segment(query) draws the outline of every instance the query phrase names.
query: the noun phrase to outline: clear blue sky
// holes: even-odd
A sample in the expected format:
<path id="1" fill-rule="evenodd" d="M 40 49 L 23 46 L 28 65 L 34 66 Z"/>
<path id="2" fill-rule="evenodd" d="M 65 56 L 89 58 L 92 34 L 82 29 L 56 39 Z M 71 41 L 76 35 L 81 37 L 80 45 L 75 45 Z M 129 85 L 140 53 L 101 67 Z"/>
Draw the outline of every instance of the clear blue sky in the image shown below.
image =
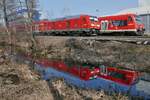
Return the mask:
<path id="1" fill-rule="evenodd" d="M 61 17 L 67 15 L 73 15 L 86 14 L 99 16 L 106 15 L 110 15 L 116 13 L 121 10 L 129 8 L 137 7 L 138 3 L 138 0 L 39 0 L 40 10 L 43 10 L 46 16 L 50 18 L 56 18 Z"/>

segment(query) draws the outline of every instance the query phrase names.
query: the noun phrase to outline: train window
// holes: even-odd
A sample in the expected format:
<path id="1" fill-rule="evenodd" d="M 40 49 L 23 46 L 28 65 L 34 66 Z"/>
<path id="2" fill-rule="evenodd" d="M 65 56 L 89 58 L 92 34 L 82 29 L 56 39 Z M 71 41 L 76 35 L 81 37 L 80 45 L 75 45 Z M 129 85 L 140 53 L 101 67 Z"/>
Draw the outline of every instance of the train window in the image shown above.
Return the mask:
<path id="1" fill-rule="evenodd" d="M 120 22 L 120 26 L 127 26 L 127 20 L 123 20 Z"/>
<path id="2" fill-rule="evenodd" d="M 128 18 L 128 22 L 131 22 L 132 21 L 132 17 L 130 15 Z"/>
<path id="3" fill-rule="evenodd" d="M 115 26 L 119 26 L 120 25 L 120 21 L 112 21 L 112 24 Z"/>
<path id="4" fill-rule="evenodd" d="M 115 26 L 127 26 L 127 20 L 114 20 L 116 21 L 112 21 L 112 24 Z"/>
<path id="5" fill-rule="evenodd" d="M 90 16 L 90 21 L 93 22 L 98 22 L 98 18 L 94 16 Z"/>
<path id="6" fill-rule="evenodd" d="M 140 24 L 142 23 L 142 20 L 140 16 L 136 16 L 136 22 Z"/>
<path id="7" fill-rule="evenodd" d="M 126 78 L 124 74 L 116 72 L 110 72 L 109 75 L 114 78 L 125 80 Z"/>

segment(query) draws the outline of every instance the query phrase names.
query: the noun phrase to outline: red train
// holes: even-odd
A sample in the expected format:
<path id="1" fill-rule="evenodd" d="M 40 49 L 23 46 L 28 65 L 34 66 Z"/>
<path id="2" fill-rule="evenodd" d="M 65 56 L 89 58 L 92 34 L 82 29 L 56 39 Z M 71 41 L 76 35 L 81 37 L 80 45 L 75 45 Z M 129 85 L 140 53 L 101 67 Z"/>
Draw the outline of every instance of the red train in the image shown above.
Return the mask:
<path id="1" fill-rule="evenodd" d="M 56 19 L 52 20 L 48 21 L 50 20 L 35 22 L 35 29 L 34 27 L 35 33 L 37 33 L 41 35 L 46 35 L 44 34 L 51 35 L 90 35 L 97 34 L 99 31 L 100 25 L 97 17 L 93 16 L 85 15 L 80 15 L 76 16 L 72 16 L 61 18 Z"/>
<path id="2" fill-rule="evenodd" d="M 137 16 L 136 14 L 126 14 L 122 15 L 118 15 L 112 16 L 100 17 L 98 18 L 100 23 L 100 33 L 106 34 L 107 33 L 118 33 L 122 34 L 124 33 L 128 35 L 143 35 L 145 30 L 144 25 L 144 23 L 143 25 L 140 17 L 141 16 Z"/>
<path id="3" fill-rule="evenodd" d="M 87 64 L 76 64 L 62 61 L 58 61 L 52 60 L 51 61 L 47 59 L 37 59 L 34 61 L 38 64 L 40 64 L 48 68 L 50 67 L 51 68 L 58 69 L 56 70 L 61 71 L 69 73 L 77 77 L 78 77 L 83 80 L 88 80 L 98 78 L 102 78 L 108 80 L 114 81 L 114 82 L 127 85 L 131 85 L 137 82 L 138 82 L 139 76 L 140 76 L 139 72 L 122 69 L 120 69 L 113 67 L 107 67 L 103 65 L 99 66 L 95 66 Z M 25 54 L 27 55 L 22 55 L 29 60 L 32 60 L 32 55 L 30 54 Z"/>
<path id="4" fill-rule="evenodd" d="M 67 63 L 63 61 L 56 60 L 40 59 L 35 59 L 33 64 L 32 56 L 29 54 L 30 55 L 21 56 L 17 56 L 18 60 L 25 61 L 25 63 L 30 64 L 31 62 L 34 66 L 33 68 L 40 73 L 42 79 L 46 80 L 50 80 L 54 78 L 63 78 L 65 82 L 66 82 L 72 86 L 73 85 L 79 87 L 77 88 L 93 89 L 100 90 L 100 89 L 105 91 L 109 93 L 118 93 L 127 94 L 129 95 L 137 98 L 138 97 L 142 98 L 144 100 L 149 100 L 150 97 L 149 92 L 149 87 L 145 88 L 144 84 L 147 84 L 148 86 L 148 83 L 139 79 L 141 75 L 140 74 L 139 72 L 122 69 L 112 67 L 108 67 L 104 66 L 103 65 L 98 67 L 90 65 L 84 64 L 84 65 L 69 63 Z"/>
<path id="5" fill-rule="evenodd" d="M 45 66 L 46 67 L 50 67 L 56 69 L 60 71 L 67 72 L 69 75 L 69 73 L 77 77 L 78 77 L 83 80 L 89 80 L 97 78 L 102 78 L 104 79 L 113 81 L 120 84 L 129 85 L 136 84 L 134 83 L 138 82 L 139 75 L 140 74 L 135 71 L 131 71 L 127 70 L 119 69 L 112 67 L 107 67 L 103 66 L 99 67 L 87 65 L 69 65 L 66 63 L 62 61 L 50 61 L 46 59 L 43 59 L 35 61 L 39 64 L 41 64 Z"/>
<path id="6" fill-rule="evenodd" d="M 122 14 L 124 15 L 119 15 L 102 17 L 96 18 L 98 17 L 87 15 L 70 16 L 68 17 L 60 18 L 52 20 L 43 20 L 36 22 L 33 23 L 33 30 L 35 35 L 60 35 L 60 36 L 64 35 L 75 36 L 83 36 L 102 35 L 106 35 L 110 33 L 113 35 L 116 33 L 119 35 L 143 35 L 145 31 L 144 23 L 143 25 L 141 19 L 141 18 L 135 14 Z M 29 26 L 28 26 L 24 24 L 11 24 L 11 28 L 15 29 L 17 32 L 25 30 L 25 31 L 30 29 Z"/>
<path id="7" fill-rule="evenodd" d="M 98 35 L 110 33 L 119 33 L 119 35 L 125 34 L 130 35 L 143 35 L 145 30 L 144 26 L 141 21 L 141 18 L 135 14 L 123 14 L 125 15 L 120 15 L 101 17 L 98 18 L 94 16 L 85 15 L 73 16 L 61 18 L 53 20 L 47 20 L 43 21 L 35 22 L 35 25 L 34 30 L 35 34 L 44 35 L 85 35 L 83 36 L 92 35 Z"/>
<path id="8" fill-rule="evenodd" d="M 100 68 L 100 72 L 99 77 L 102 78 L 113 81 L 119 83 L 129 85 L 136 84 L 134 83 L 138 82 L 139 76 L 140 76 L 138 72 L 134 71 L 127 70 L 115 68 L 116 67 L 106 67 L 102 65 Z"/>
<path id="9" fill-rule="evenodd" d="M 59 70 L 57 71 L 61 71 L 69 73 L 73 75 L 74 76 L 78 77 L 83 80 L 88 80 L 92 79 L 97 78 L 97 76 L 99 72 L 99 68 L 94 67 L 90 68 L 90 66 L 83 66 L 85 67 L 78 65 L 67 65 L 69 64 L 62 62 L 64 61 L 50 61 L 46 59 L 39 59 L 35 62 L 38 64 L 44 65 L 44 66 L 48 68 L 50 67 Z"/>

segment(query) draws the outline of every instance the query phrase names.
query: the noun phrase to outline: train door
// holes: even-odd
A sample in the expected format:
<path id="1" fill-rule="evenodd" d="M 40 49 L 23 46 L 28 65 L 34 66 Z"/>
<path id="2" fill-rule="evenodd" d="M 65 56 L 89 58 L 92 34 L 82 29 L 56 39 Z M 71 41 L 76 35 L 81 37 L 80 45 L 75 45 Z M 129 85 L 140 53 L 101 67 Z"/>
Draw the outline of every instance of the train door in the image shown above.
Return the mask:
<path id="1" fill-rule="evenodd" d="M 108 21 L 107 20 L 105 21 L 101 21 L 101 30 L 107 30 L 108 28 Z"/>
<path id="2" fill-rule="evenodd" d="M 101 65 L 100 68 L 100 74 L 103 75 L 107 75 L 108 74 L 107 67 L 103 65 Z"/>
<path id="3" fill-rule="evenodd" d="M 87 22 L 86 17 L 83 17 L 82 22 L 82 28 L 87 28 L 87 23 L 86 25 Z"/>

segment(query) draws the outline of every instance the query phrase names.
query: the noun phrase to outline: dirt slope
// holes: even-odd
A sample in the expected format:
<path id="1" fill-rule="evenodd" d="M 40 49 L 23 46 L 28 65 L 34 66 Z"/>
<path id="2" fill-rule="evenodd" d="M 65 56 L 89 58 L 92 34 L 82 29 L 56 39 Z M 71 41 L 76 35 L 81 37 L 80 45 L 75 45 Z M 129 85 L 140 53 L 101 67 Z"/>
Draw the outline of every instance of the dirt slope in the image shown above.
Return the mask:
<path id="1" fill-rule="evenodd" d="M 40 77 L 35 72 L 31 70 L 29 66 L 24 64 L 18 64 L 14 62 L 12 62 L 10 58 L 8 53 L 4 52 L 7 50 L 4 50 L 0 49 L 1 53 L 0 54 L 0 100 L 53 100 L 53 96 L 52 96 L 48 85 L 46 81 L 44 81 L 40 80 Z"/>
<path id="2" fill-rule="evenodd" d="M 116 95 L 110 96 L 106 95 L 103 91 L 99 91 L 82 89 L 77 88 L 73 86 L 71 86 L 65 83 L 63 79 L 56 79 L 48 82 L 41 79 L 38 73 L 31 69 L 31 67 L 25 64 L 15 62 L 14 60 L 10 59 L 10 56 L 6 49 L 0 49 L 0 100 L 114 100 L 112 99 L 121 100 L 127 100 L 127 97 L 120 95 Z"/>
<path id="3" fill-rule="evenodd" d="M 66 60 L 67 59 L 71 60 L 75 62 L 85 63 L 96 64 L 103 64 L 113 66 L 118 66 L 127 68 L 135 70 L 145 71 L 149 73 L 150 73 L 150 50 L 150 46 L 148 45 L 140 45 L 129 43 L 125 43 L 114 41 L 101 41 L 85 39 L 78 39 L 80 38 L 74 39 L 70 38 L 52 37 L 37 37 L 37 39 L 39 47 L 40 48 L 44 49 L 42 53 L 47 55 L 48 58 L 53 59 L 62 59 Z M 46 51 L 45 49 L 46 47 Z"/>

